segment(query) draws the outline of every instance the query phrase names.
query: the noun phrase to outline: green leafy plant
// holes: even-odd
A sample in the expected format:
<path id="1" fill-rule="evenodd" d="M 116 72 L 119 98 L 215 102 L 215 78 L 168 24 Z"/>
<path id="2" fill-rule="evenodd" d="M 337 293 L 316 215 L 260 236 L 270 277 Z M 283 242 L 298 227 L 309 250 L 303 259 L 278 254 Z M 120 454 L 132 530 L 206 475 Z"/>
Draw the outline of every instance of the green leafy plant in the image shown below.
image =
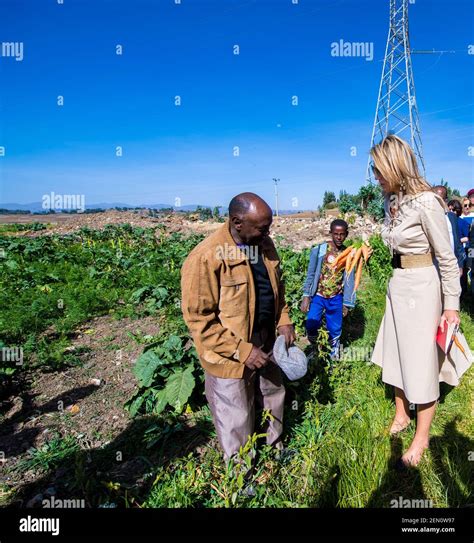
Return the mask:
<path id="1" fill-rule="evenodd" d="M 370 237 L 369 242 L 373 249 L 373 253 L 368 262 L 368 269 L 370 274 L 381 287 L 384 289 L 387 281 L 391 276 L 393 271 L 391 264 L 391 256 L 388 247 L 384 244 L 381 236 L 378 234 Z"/>
<path id="2" fill-rule="evenodd" d="M 132 416 L 140 412 L 159 414 L 167 407 L 172 408 L 175 412 L 180 413 L 190 398 L 196 386 L 196 381 L 194 374 L 199 364 L 196 352 L 186 336 L 181 337 L 174 334 L 151 345 L 147 346 L 136 362 L 133 371 L 138 381 L 139 390 L 135 394 L 125 405 Z"/>

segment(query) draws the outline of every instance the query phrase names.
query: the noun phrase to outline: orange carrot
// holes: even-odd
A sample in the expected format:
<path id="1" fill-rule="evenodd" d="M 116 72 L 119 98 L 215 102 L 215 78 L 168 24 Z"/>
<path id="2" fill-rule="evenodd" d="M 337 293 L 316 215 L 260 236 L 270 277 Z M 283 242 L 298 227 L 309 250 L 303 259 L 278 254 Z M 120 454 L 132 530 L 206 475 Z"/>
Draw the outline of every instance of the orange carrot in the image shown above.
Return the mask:
<path id="1" fill-rule="evenodd" d="M 352 249 L 352 246 L 350 246 L 340 253 L 332 264 L 333 267 L 335 267 L 339 264 L 341 260 L 345 259 Z"/>
<path id="2" fill-rule="evenodd" d="M 355 279 L 354 287 L 354 291 L 356 291 L 360 283 L 362 272 L 363 264 L 363 260 L 364 259 L 360 258 L 358 264 Z"/>
<path id="3" fill-rule="evenodd" d="M 356 251 L 356 252 L 352 261 L 349 269 L 349 273 L 353 270 L 356 265 L 357 265 L 362 253 L 362 247 L 359 247 Z"/>
<path id="4" fill-rule="evenodd" d="M 365 262 L 366 264 L 369 258 L 369 249 L 367 245 L 365 244 L 363 244 L 362 247 L 362 255 Z"/>
<path id="5" fill-rule="evenodd" d="M 461 350 L 464 355 L 466 355 L 465 351 L 463 347 L 457 338 L 455 334 L 454 336 L 454 342 L 459 349 Z"/>
<path id="6" fill-rule="evenodd" d="M 350 253 L 348 255 L 346 259 L 345 268 L 346 274 L 348 274 L 352 260 L 355 254 L 355 249 L 352 249 Z"/>
<path id="7" fill-rule="evenodd" d="M 334 269 L 334 273 L 338 273 L 339 272 L 343 269 L 345 268 L 346 262 L 346 258 L 340 260 Z"/>

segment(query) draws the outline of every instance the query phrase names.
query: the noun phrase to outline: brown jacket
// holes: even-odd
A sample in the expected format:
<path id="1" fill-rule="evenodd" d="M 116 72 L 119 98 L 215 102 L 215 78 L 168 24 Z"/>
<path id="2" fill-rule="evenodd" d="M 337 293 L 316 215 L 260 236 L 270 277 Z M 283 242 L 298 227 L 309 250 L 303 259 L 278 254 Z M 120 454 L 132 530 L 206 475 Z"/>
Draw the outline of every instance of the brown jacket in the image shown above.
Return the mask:
<path id="1" fill-rule="evenodd" d="M 181 272 L 182 308 L 184 319 L 191 333 L 203 368 L 216 377 L 227 378 L 242 378 L 245 367 L 244 363 L 253 348 L 249 341 L 255 318 L 255 300 L 256 296 L 252 271 L 247 255 L 238 248 L 231 235 L 228 220 L 224 225 L 195 247 L 184 262 Z M 291 324 L 285 299 L 279 258 L 272 240 L 268 237 L 262 245 L 263 258 L 273 288 L 275 303 L 276 326 Z"/>

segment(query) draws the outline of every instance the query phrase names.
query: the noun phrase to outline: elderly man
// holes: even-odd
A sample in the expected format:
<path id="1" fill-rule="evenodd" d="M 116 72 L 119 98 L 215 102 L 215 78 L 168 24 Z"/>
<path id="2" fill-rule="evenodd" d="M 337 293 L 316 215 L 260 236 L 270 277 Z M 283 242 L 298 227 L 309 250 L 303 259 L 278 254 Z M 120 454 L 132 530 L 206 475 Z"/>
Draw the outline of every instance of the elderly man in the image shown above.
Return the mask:
<path id="1" fill-rule="evenodd" d="M 272 210 L 264 200 L 252 193 L 243 193 L 234 197 L 229 204 L 229 218 L 224 225 L 195 247 L 183 264 L 181 281 L 183 315 L 192 335 L 198 355 L 205 372 L 205 391 L 211 410 L 219 441 L 226 460 L 235 456 L 254 432 L 255 420 L 255 396 L 270 413 L 266 421 L 266 442 L 278 448 L 282 448 L 281 441 L 285 391 L 280 370 L 270 358 L 276 332 L 285 336 L 287 347 L 296 339 L 285 301 L 279 258 L 269 234 L 272 218 Z"/>

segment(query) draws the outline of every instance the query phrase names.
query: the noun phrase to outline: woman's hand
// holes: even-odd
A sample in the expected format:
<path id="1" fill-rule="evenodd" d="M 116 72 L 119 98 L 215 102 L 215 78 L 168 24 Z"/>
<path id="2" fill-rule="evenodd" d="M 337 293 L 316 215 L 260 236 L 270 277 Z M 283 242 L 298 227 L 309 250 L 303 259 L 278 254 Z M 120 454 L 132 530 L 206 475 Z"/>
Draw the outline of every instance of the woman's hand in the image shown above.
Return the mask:
<path id="1" fill-rule="evenodd" d="M 445 310 L 442 315 L 441 317 L 439 326 L 440 326 L 443 331 L 445 327 L 445 322 L 449 323 L 460 324 L 460 321 L 459 312 L 455 310 Z"/>

